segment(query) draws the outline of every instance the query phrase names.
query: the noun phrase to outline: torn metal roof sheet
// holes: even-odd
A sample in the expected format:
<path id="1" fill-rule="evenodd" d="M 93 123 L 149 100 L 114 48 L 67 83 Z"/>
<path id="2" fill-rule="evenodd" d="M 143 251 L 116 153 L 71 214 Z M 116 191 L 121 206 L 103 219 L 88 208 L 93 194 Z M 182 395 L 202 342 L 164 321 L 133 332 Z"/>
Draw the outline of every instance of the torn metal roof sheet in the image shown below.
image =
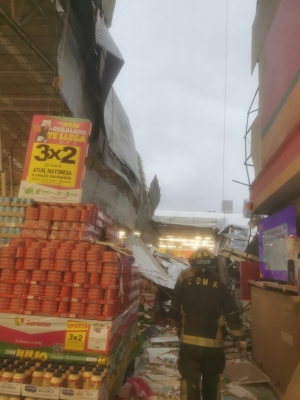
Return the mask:
<path id="1" fill-rule="evenodd" d="M 128 236 L 126 245 L 133 253 L 135 260 L 135 266 L 139 267 L 140 272 L 144 277 L 161 286 L 173 289 L 180 274 L 184 269 L 188 268 L 188 265 L 171 258 L 169 260 L 161 259 L 159 258 L 158 253 L 153 253 L 153 256 L 147 246 L 143 243 L 141 239 L 135 238 L 132 234 Z"/>
<path id="2" fill-rule="evenodd" d="M 104 115 L 105 127 L 110 149 L 121 161 L 125 166 L 131 170 L 140 182 L 140 176 L 137 153 L 133 134 L 128 117 L 120 101 L 113 88 L 112 88 L 108 96 L 105 106 Z"/>

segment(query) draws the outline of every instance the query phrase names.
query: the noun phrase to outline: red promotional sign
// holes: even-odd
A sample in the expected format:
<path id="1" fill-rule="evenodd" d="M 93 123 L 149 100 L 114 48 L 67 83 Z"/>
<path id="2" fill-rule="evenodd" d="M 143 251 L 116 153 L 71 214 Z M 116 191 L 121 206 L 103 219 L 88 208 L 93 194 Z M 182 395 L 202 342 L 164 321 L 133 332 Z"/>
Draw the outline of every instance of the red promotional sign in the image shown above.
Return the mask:
<path id="1" fill-rule="evenodd" d="M 70 203 L 79 203 L 81 198 L 81 183 L 84 171 L 84 164 L 88 148 L 88 139 L 91 129 L 91 124 L 89 120 L 61 117 L 36 115 L 33 119 L 23 173 L 19 193 L 19 197 L 26 197 L 41 201 L 56 201 Z"/>

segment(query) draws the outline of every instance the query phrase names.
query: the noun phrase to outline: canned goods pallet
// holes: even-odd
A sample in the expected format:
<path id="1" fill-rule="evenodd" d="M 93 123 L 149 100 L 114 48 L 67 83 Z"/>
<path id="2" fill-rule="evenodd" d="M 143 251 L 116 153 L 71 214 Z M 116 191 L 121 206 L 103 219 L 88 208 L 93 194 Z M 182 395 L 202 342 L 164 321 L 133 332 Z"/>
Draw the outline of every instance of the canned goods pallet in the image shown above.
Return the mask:
<path id="1" fill-rule="evenodd" d="M 54 268 L 56 271 L 67 272 L 70 270 L 70 261 L 67 259 L 56 259 Z"/>
<path id="2" fill-rule="evenodd" d="M 71 271 L 74 272 L 87 272 L 87 263 L 84 261 L 71 261 Z"/>
<path id="3" fill-rule="evenodd" d="M 40 258 L 43 259 L 47 259 L 54 260 L 56 255 L 56 248 L 46 247 L 41 250 Z"/>
<path id="4" fill-rule="evenodd" d="M 32 300 L 26 300 L 25 311 L 26 312 L 36 312 L 41 311 L 42 302 L 38 300 L 34 299 Z"/>
<path id="5" fill-rule="evenodd" d="M 23 295 L 22 298 L 23 299 L 27 300 L 38 299 L 39 296 L 27 295 Z"/>
<path id="6" fill-rule="evenodd" d="M 0 269 L 14 269 L 15 265 L 15 261 L 14 259 L 6 258 L 0 258 Z"/>
<path id="7" fill-rule="evenodd" d="M 62 286 L 60 292 L 60 297 L 63 298 L 68 298 L 70 297 L 72 292 L 72 288 L 70 287 Z"/>
<path id="8" fill-rule="evenodd" d="M 3 247 L 1 251 L 1 258 L 16 258 L 17 251 L 17 247 Z"/>
<path id="9" fill-rule="evenodd" d="M 40 270 L 42 269 L 38 270 L 32 271 L 32 273 L 31 277 L 32 281 L 45 281 L 47 277 L 47 271 L 45 270 Z"/>
<path id="10" fill-rule="evenodd" d="M 40 262 L 40 270 L 46 271 L 53 270 L 55 265 L 55 260 L 53 259 L 41 259 Z"/>
<path id="11" fill-rule="evenodd" d="M 3 269 L 2 271 L 1 269 L 1 273 L 0 277 L 1 275 L 0 281 L 9 280 L 15 280 L 16 275 L 16 271 L 13 269 Z"/>
<path id="12" fill-rule="evenodd" d="M 43 300 L 41 306 L 41 311 L 45 313 L 50 313 L 50 314 L 54 312 L 58 312 L 58 307 L 59 303 L 55 301 L 51 300 Z"/>
<path id="13" fill-rule="evenodd" d="M 39 268 L 39 259 L 25 259 L 23 265 L 24 270 L 38 270 Z"/>
<path id="14" fill-rule="evenodd" d="M 76 272 L 75 274 L 74 272 L 73 282 L 75 283 L 84 284 L 89 282 L 89 274 L 84 272 Z"/>
<path id="15" fill-rule="evenodd" d="M 38 296 L 43 296 L 44 292 L 44 286 L 40 285 L 29 285 L 28 295 L 37 297 Z"/>
<path id="16" fill-rule="evenodd" d="M 0 293 L 0 298 L 5 298 L 12 299 L 14 296 L 15 295 L 11 294 Z"/>
<path id="17" fill-rule="evenodd" d="M 61 248 L 56 250 L 56 254 L 55 258 L 61 260 L 70 260 L 71 254 L 71 249 L 66 247 L 67 248 Z"/>
<path id="18" fill-rule="evenodd" d="M 86 288 L 80 287 L 79 288 L 73 287 L 72 289 L 71 296 L 72 298 L 77 299 L 82 299 L 87 297 L 88 291 Z"/>
<path id="19" fill-rule="evenodd" d="M 87 272 L 92 273 L 98 273 L 98 274 L 102 273 L 102 262 L 95 262 L 91 261 L 87 263 Z"/>
<path id="20" fill-rule="evenodd" d="M 121 266 L 119 264 L 115 263 L 103 263 L 103 269 L 102 273 L 105 274 L 113 274 L 120 275 L 121 271 Z"/>
<path id="21" fill-rule="evenodd" d="M 71 261 L 85 261 L 86 259 L 86 250 L 83 248 L 79 249 L 77 249 L 71 250 L 71 258 L 70 256 Z"/>
<path id="22" fill-rule="evenodd" d="M 43 296 L 52 299 L 59 296 L 61 291 L 61 287 L 57 286 L 52 286 L 48 285 L 44 287 L 44 292 Z M 43 300 L 42 298 L 41 300 Z"/>
<path id="23" fill-rule="evenodd" d="M 64 297 L 58 296 L 60 297 L 56 297 L 55 300 L 56 301 L 61 302 L 65 302 L 69 303 L 70 301 L 70 297 Z"/>
<path id="24" fill-rule="evenodd" d="M 101 275 L 101 279 L 100 281 L 101 285 L 117 285 L 119 280 L 119 275 L 115 274 L 108 274 L 106 273 Z"/>
<path id="25" fill-rule="evenodd" d="M 83 302 L 83 299 L 81 298 L 75 298 L 71 297 L 70 299 L 70 303 L 79 303 Z"/>
<path id="26" fill-rule="evenodd" d="M 86 304 L 97 304 L 101 305 L 99 304 L 103 305 L 102 301 L 104 300 L 96 299 L 83 299 L 82 302 Z"/>
<path id="27" fill-rule="evenodd" d="M 14 284 L 13 293 L 16 296 L 20 296 L 27 295 L 29 290 L 29 285 L 23 284 Z"/>
<path id="28" fill-rule="evenodd" d="M 94 299 L 100 300 L 104 298 L 104 290 L 99 288 L 90 288 L 89 290 L 88 288 L 87 298 L 91 300 Z"/>
<path id="29" fill-rule="evenodd" d="M 103 251 L 102 254 L 102 261 L 105 262 L 111 263 L 115 263 L 119 261 L 119 258 L 118 253 L 111 251 Z"/>
<path id="30" fill-rule="evenodd" d="M 70 303 L 70 313 L 73 314 L 80 314 L 85 312 L 85 304 L 83 303 Z"/>
<path id="31" fill-rule="evenodd" d="M 90 249 L 92 250 L 87 250 L 86 255 L 86 261 L 90 261 L 97 262 L 102 261 L 102 255 L 100 251 L 96 249 Z"/>
<path id="32" fill-rule="evenodd" d="M 85 308 L 85 314 L 91 317 L 97 317 L 101 315 L 102 315 L 103 311 L 103 305 L 97 304 L 87 304 Z"/>
<path id="33" fill-rule="evenodd" d="M 100 275 L 97 273 L 93 273 L 89 274 L 89 283 L 93 285 L 96 285 L 100 283 Z"/>

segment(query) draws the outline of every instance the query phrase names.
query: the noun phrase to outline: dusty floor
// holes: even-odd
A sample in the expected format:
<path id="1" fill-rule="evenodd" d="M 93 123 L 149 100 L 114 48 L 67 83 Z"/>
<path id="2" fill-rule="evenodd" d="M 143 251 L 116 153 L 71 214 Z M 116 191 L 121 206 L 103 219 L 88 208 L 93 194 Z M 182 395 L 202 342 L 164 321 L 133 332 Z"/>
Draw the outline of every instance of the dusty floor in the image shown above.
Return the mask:
<path id="1" fill-rule="evenodd" d="M 144 330 L 143 335 L 145 339 L 141 356 L 136 359 L 136 363 L 134 376 L 141 378 L 145 381 L 152 390 L 154 395 L 161 399 L 166 399 L 179 400 L 180 396 L 180 375 L 176 366 L 176 362 L 179 350 L 179 345 L 178 338 L 169 331 L 157 326 L 149 326 Z M 238 352 L 227 353 L 227 364 L 221 379 L 221 396 L 222 400 L 234 400 L 238 399 L 247 400 L 278 400 L 278 398 L 272 390 L 267 382 L 268 378 L 252 363 L 248 357 L 240 359 Z"/>

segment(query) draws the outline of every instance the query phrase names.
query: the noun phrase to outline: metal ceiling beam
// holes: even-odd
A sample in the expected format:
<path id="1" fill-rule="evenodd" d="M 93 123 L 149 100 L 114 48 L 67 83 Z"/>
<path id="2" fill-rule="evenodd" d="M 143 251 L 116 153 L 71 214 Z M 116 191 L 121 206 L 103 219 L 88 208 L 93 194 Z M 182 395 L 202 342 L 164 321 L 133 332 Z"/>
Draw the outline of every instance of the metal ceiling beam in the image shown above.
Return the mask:
<path id="1" fill-rule="evenodd" d="M 54 105 L 56 106 L 51 105 L 49 108 L 48 105 L 25 106 L 7 105 L 4 106 L 1 106 L 1 111 L 4 112 L 11 111 L 26 112 L 38 112 L 43 111 L 48 112 L 49 110 L 53 111 L 57 111 L 61 110 L 62 107 L 60 106 Z"/>
<path id="2" fill-rule="evenodd" d="M 32 14 L 35 10 L 36 8 L 34 5 L 24 18 L 20 21 L 19 25 L 22 26 L 26 21 Z M 40 4 L 41 0 L 39 2 Z"/>
<path id="3" fill-rule="evenodd" d="M 10 0 L 11 15 L 14 20 L 15 20 L 15 7 L 14 0 Z"/>
<path id="4" fill-rule="evenodd" d="M 0 70 L 0 76 L 21 76 L 36 75 L 36 74 L 43 75 L 52 75 L 52 71 L 48 70 L 46 71 L 28 70 L 14 70 L 8 71 Z"/>
<path id="5" fill-rule="evenodd" d="M 34 94 L 30 95 L 24 94 L 0 94 L 0 100 L 2 99 L 6 99 L 22 101 L 49 101 L 52 95 L 44 95 Z M 51 99 L 54 100 L 54 99 L 55 98 Z"/>
<path id="6" fill-rule="evenodd" d="M 28 141 L 28 136 L 27 136 L 16 127 L 8 120 L 2 115 L 2 121 L 8 129 L 19 134 L 27 141 Z M 0 112 L 1 114 L 1 110 L 0 108 Z M 29 129 L 28 130 L 29 132 Z"/>
<path id="7" fill-rule="evenodd" d="M 0 7 L 0 14 L 3 18 L 14 31 L 31 49 L 44 63 L 50 70 L 54 69 L 52 64 L 48 59 L 41 51 L 37 46 L 35 46 L 27 36 L 20 26 L 11 18 L 7 15 L 5 11 Z"/>

